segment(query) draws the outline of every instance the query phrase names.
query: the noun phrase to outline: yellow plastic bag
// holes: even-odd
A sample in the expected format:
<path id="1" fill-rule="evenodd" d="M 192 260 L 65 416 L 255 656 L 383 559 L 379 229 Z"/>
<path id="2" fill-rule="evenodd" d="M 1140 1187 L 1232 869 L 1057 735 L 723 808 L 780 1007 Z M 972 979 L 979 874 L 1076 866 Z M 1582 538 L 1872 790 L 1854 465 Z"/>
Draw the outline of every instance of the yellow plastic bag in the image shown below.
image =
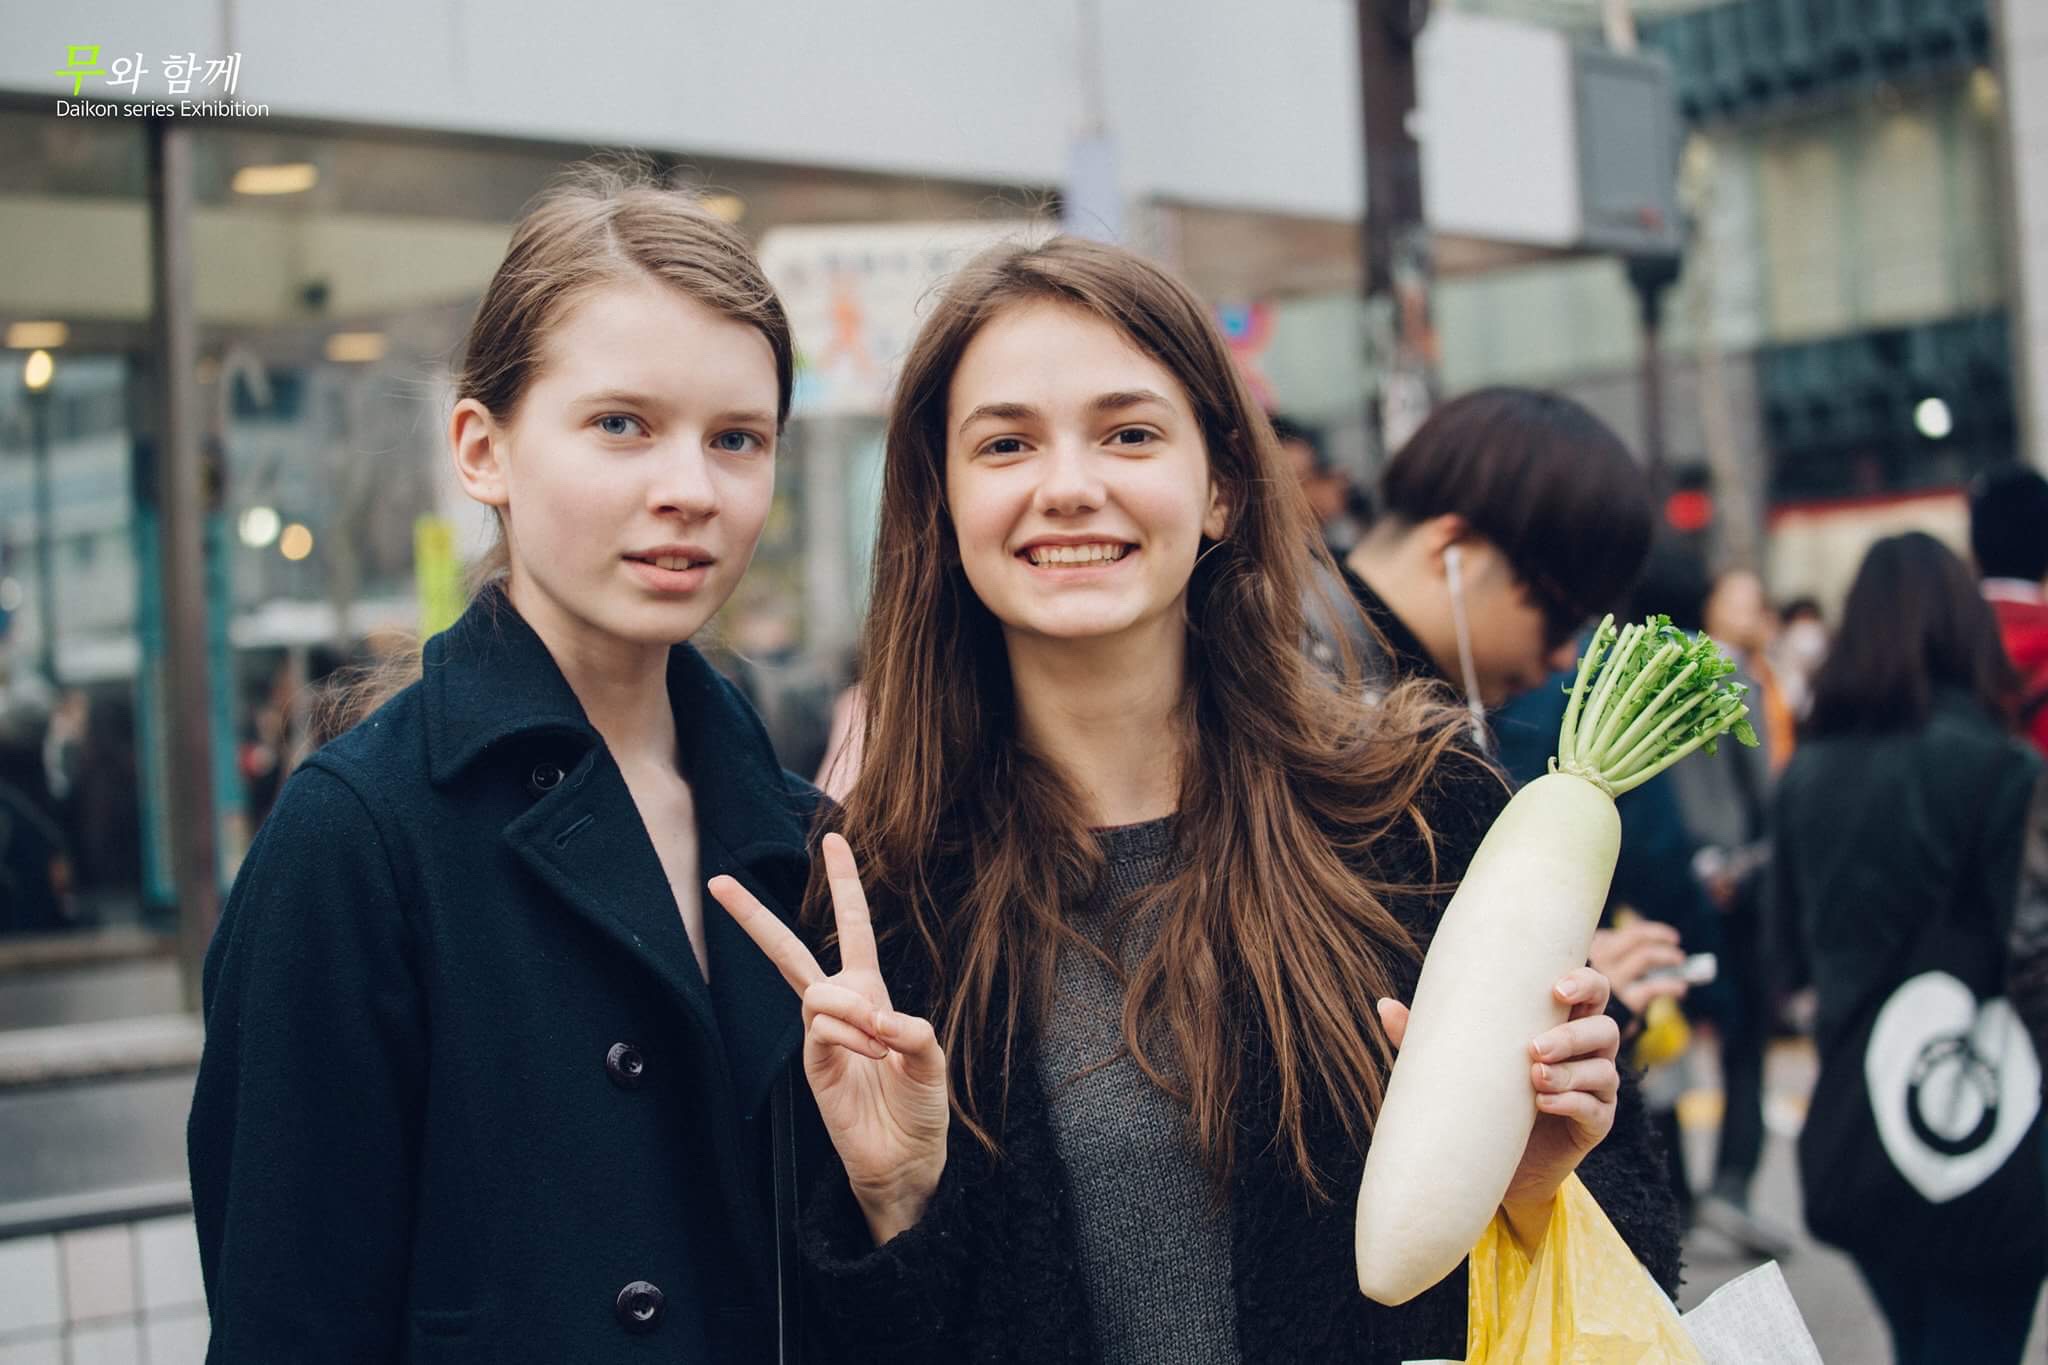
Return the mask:
<path id="1" fill-rule="evenodd" d="M 1650 1069 L 1674 1061 L 1685 1052 L 1690 1042 L 1691 1028 L 1678 1004 L 1669 996 L 1660 996 L 1651 1001 L 1643 1017 L 1643 1026 L 1634 1043 L 1633 1062 L 1637 1068 Z"/>
<path id="2" fill-rule="evenodd" d="M 1573 1175 L 1560 1190 L 1546 1232 L 1533 1257 L 1524 1251 L 1501 1214 L 1497 1214 L 1470 1257 L 1467 1365 L 1705 1365 L 1676 1312 L 1579 1179 Z"/>

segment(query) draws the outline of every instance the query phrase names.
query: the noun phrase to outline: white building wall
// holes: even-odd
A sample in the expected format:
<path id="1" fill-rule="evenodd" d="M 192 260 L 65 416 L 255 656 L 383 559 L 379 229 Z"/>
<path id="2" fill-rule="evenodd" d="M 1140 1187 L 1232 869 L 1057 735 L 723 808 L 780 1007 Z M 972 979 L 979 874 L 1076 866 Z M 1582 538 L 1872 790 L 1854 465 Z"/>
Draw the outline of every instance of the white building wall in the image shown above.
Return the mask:
<path id="1" fill-rule="evenodd" d="M 666 0 L 355 0 L 343 6 L 316 0 L 119 0 L 58 6 L 7 2 L 0 54 L 0 91 L 57 97 L 68 44 L 100 43 L 103 63 L 140 52 L 151 71 L 139 95 L 170 100 L 160 70 L 165 54 L 244 55 L 237 97 L 290 117 L 650 148 L 1025 184 L 1058 184 L 1085 118 L 1079 55 L 1079 0 L 1018 4 L 994 0 Z M 1327 217 L 1357 217 L 1363 191 L 1352 5 L 1346 0 L 1092 0 L 1100 6 L 1100 84 L 1127 194 Z M 124 93 L 88 79 L 84 93 L 105 100 Z"/>

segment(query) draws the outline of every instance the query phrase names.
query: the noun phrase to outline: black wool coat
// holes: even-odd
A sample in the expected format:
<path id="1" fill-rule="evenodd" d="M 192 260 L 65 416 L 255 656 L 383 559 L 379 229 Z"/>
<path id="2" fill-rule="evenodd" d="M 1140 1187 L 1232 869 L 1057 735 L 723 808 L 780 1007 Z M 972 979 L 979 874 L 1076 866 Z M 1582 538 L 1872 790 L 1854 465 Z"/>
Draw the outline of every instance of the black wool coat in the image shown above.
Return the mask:
<path id="1" fill-rule="evenodd" d="M 1070 1198 L 1027 1032 L 1013 1065 L 1008 1108 L 996 1127 L 1003 1159 L 994 1162 L 956 1121 L 939 1189 L 918 1224 L 876 1249 L 843 1177 L 823 1184 L 803 1213 L 803 1255 L 818 1296 L 818 1310 L 851 1359 L 944 1365 L 1047 1365 L 1095 1360 Z M 1467 1278 L 1463 1268 L 1413 1301 L 1393 1310 L 1369 1302 L 1358 1291 L 1354 1257 L 1355 1199 L 1366 1156 L 1333 1120 L 1311 1124 L 1313 1157 L 1335 1199 L 1311 1204 L 1270 1140 L 1277 1130 L 1277 1101 L 1268 1084 L 1247 1103 L 1229 1200 L 1237 1341 L 1245 1365 L 1323 1365 L 1465 1357 Z M 1678 1212 L 1633 1077 L 1625 1077 L 1614 1130 L 1582 1163 L 1578 1173 L 1637 1256 L 1668 1293 L 1676 1293 L 1680 1268 Z M 1374 860 L 1380 877 L 1418 889 L 1390 908 L 1426 944 L 1449 897 L 1423 885 L 1457 880 L 1506 797 L 1503 786 L 1479 759 L 1461 756 L 1451 761 L 1427 806 L 1441 860 L 1433 869 L 1428 850 L 1414 838 L 1388 839 Z M 884 964 L 897 1009 L 928 1009 L 931 984 L 911 953 Z M 1256 1030 L 1248 1030 L 1249 1077 L 1271 1076 Z M 1411 964 L 1397 984 L 1400 999 L 1411 999 L 1420 964 Z M 1000 1094 L 1000 1077 L 990 1074 L 980 1093 Z"/>
<path id="2" fill-rule="evenodd" d="M 800 1005 L 777 971 L 706 895 L 709 985 L 700 972 L 657 855 L 616 764 L 541 641 L 495 592 L 425 647 L 423 678 L 293 774 L 239 874 L 204 967 L 207 1038 L 187 1135 L 215 1362 L 727 1362 L 777 1359 L 777 1254 L 795 1258 L 775 1232 L 769 1110 L 800 1040 Z M 816 792 L 778 768 L 758 719 L 737 693 L 686 644 L 671 651 L 667 682 L 698 815 L 700 877 L 729 872 L 785 917 L 803 893 Z M 803 1182 L 831 1155 L 799 1073 L 793 1134 Z"/>

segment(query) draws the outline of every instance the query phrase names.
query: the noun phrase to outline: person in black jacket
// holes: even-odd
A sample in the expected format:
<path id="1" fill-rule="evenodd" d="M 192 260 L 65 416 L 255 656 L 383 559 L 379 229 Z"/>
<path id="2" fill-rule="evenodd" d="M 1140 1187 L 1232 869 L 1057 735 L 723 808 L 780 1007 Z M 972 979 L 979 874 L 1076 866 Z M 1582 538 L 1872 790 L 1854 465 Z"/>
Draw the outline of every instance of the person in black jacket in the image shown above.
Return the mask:
<path id="1" fill-rule="evenodd" d="M 805 1003 L 805 1069 L 846 1170 L 807 1210 L 803 1249 L 822 1317 L 854 1359 L 903 1361 L 1381 1361 L 1464 1354 L 1466 1286 L 1462 1271 L 1397 1309 L 1360 1295 L 1353 1252 L 1354 1207 L 1371 1125 L 1429 934 L 1506 789 L 1466 744 L 1462 713 L 1418 687 L 1393 688 L 1376 706 L 1327 685 L 1300 648 L 1314 547 L 1306 508 L 1205 307 L 1166 273 L 1117 247 L 1059 239 L 989 252 L 953 279 L 911 348 L 892 409 L 864 664 L 866 752 L 808 901 L 821 957 L 728 881 L 710 888 L 773 955 Z M 1633 1096 L 1619 1082 L 1605 978 L 1579 967 L 1556 984 L 1570 1021 L 1532 1042 L 1530 1087 L 1538 1125 L 1501 1209 L 1524 1242 L 1542 1237 L 1557 1189 L 1576 1169 L 1660 1283 L 1676 1286 L 1676 1221 Z"/>
<path id="2" fill-rule="evenodd" d="M 1874 544 L 1852 584 L 1837 640 L 1816 681 L 1809 727 L 1780 782 L 1775 799 L 1772 911 L 1815 986 L 1819 1077 L 1799 1145 L 1806 1220 L 1814 1235 L 1851 1253 L 1888 1321 L 1900 1365 L 1954 1361 L 1999 1365 L 2020 1360 L 2048 1261 L 2047 1214 L 2035 1144 L 2041 1140 L 2039 1059 L 2004 993 L 2020 878 L 2024 819 L 2040 765 L 2023 741 L 2008 733 L 2009 672 L 1992 614 L 1962 561 L 1932 537 L 1914 532 Z"/>
<path id="3" fill-rule="evenodd" d="M 587 170 L 550 192 L 522 220 L 472 325 L 450 431 L 458 477 L 500 522 L 493 577 L 455 627 L 427 641 L 415 680 L 293 774 L 242 867 L 205 962 L 206 1043 L 189 1124 L 191 1175 L 216 1362 L 531 1361 L 761 1361 L 798 1359 L 792 1303 L 794 1205 L 797 1173 L 831 1157 L 815 1115 L 797 1111 L 789 1077 L 801 1019 L 769 962 L 697 893 L 705 875 L 735 876 L 781 913 L 795 909 L 805 881 L 814 792 L 779 768 L 753 711 L 688 643 L 744 572 L 771 503 L 775 444 L 791 398 L 791 339 L 783 310 L 739 234 L 677 192 L 624 174 Z"/>

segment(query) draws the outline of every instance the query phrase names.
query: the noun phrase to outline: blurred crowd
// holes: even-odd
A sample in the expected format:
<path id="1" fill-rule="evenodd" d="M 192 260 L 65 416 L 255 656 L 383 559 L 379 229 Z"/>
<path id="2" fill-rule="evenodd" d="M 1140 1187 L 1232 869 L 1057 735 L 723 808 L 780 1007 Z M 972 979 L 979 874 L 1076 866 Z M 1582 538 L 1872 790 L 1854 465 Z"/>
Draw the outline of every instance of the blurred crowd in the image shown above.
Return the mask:
<path id="1" fill-rule="evenodd" d="M 1785 1212 L 1752 1208 L 1751 1192 L 1765 1141 L 1764 1056 L 1774 1037 L 1813 1034 L 1822 1074 L 1801 1146 L 1807 1225 L 1854 1254 L 1908 1362 L 1968 1339 L 1994 1359 L 2029 1320 L 2044 1265 L 2040 1136 L 2037 1093 L 2048 1006 L 2048 706 L 2048 480 L 2015 463 L 1971 488 L 1971 561 L 1917 532 L 1872 545 L 1836 621 L 1811 598 L 1777 602 L 1753 565 L 1710 566 L 1660 525 L 1651 480 L 1599 420 L 1566 398 L 1497 388 L 1447 402 L 1390 463 L 1370 496 L 1333 463 L 1313 426 L 1274 416 L 1306 509 L 1340 569 L 1311 605 L 1312 652 L 1365 648 L 1380 679 L 1433 676 L 1471 706 L 1476 736 L 1516 783 L 1546 771 L 1571 670 L 1598 615 L 1667 615 L 1679 629 L 1709 632 L 1733 657 L 1761 744 L 1726 744 L 1622 796 L 1623 852 L 1593 962 L 1610 977 L 1686 1217 L 1759 1258 L 1792 1254 Z M 0 717 L 0 932 L 41 932 L 116 921 L 141 881 L 136 719 L 126 687 L 36 695 L 17 686 Z M 853 660 L 807 664 L 795 629 L 759 613 L 728 624 L 722 660 L 760 709 L 784 763 L 842 794 L 860 766 L 861 699 Z M 304 652 L 246 660 L 235 754 L 249 833 L 261 824 L 293 764 L 325 737 L 322 715 L 361 659 Z M 1709 1038 L 1723 1101 L 1712 1167 L 1698 1186 L 1685 1170 L 1676 1113 Z M 1957 982 L 1947 1027 L 1904 1037 L 1894 1000 Z M 1960 1163 L 1976 1162 L 1960 1199 L 1948 1187 Z M 1881 1116 L 1902 1105 L 1910 1121 L 1902 1137 Z M 1876 1094 L 1893 1069 L 1904 1098 Z M 1532 606 L 1540 631 L 1513 625 Z M 1902 1219 L 1918 1250 L 1900 1249 Z"/>

